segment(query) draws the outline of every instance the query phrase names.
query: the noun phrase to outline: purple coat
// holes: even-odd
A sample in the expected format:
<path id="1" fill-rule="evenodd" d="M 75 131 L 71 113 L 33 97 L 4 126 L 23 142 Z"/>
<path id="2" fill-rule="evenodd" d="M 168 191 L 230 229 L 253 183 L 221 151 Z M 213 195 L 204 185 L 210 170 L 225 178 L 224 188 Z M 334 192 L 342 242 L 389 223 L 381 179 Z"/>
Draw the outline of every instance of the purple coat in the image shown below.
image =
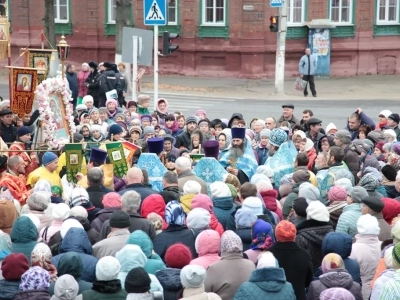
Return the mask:
<path id="1" fill-rule="evenodd" d="M 98 211 L 95 218 L 92 222 L 91 225 L 94 230 L 99 233 L 100 232 L 104 222 L 110 219 L 111 216 L 114 211 L 121 210 L 121 208 L 105 208 Z"/>

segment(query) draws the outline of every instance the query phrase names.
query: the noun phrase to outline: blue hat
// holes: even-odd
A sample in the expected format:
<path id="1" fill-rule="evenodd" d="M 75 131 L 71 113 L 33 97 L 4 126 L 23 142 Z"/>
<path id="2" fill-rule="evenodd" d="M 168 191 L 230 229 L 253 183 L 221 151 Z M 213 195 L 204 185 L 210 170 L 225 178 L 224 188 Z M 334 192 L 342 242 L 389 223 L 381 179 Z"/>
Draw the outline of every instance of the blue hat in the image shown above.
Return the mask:
<path id="1" fill-rule="evenodd" d="M 112 137 L 111 136 L 111 135 L 115 135 L 119 134 L 123 132 L 123 130 L 121 126 L 117 124 L 112 124 L 109 129 L 108 138 Z"/>
<path id="2" fill-rule="evenodd" d="M 277 128 L 276 128 L 272 130 L 270 137 L 269 143 L 275 146 L 279 147 L 286 141 L 287 137 L 287 135 L 285 131 L 281 129 Z"/>
<path id="3" fill-rule="evenodd" d="M 90 162 L 95 162 L 104 163 L 107 157 L 107 152 L 103 150 L 96 148 L 92 148 L 90 154 Z"/>
<path id="4" fill-rule="evenodd" d="M 20 137 L 25 135 L 30 134 L 32 133 L 29 127 L 25 126 L 21 126 L 23 127 L 18 128 L 17 132 L 17 136 Z"/>
<path id="5" fill-rule="evenodd" d="M 215 140 L 211 140 L 204 143 L 203 146 L 205 157 L 212 157 L 217 159 L 218 161 L 219 151 L 219 142 Z"/>
<path id="6" fill-rule="evenodd" d="M 162 152 L 164 148 L 164 139 L 162 138 L 151 138 L 147 140 L 148 150 L 149 153 L 153 153 L 158 154 Z"/>
<path id="7" fill-rule="evenodd" d="M 246 128 L 238 127 L 234 127 L 236 128 L 231 128 L 232 139 L 245 139 L 246 132 Z"/>
<path id="8" fill-rule="evenodd" d="M 58 160 L 58 156 L 52 152 L 48 152 L 50 151 L 46 152 L 45 152 L 42 158 L 42 164 L 45 166 L 57 160 Z"/>
<path id="9" fill-rule="evenodd" d="M 150 123 L 152 120 L 152 116 L 148 114 L 144 114 L 141 116 L 141 120 L 145 119 L 149 119 Z"/>

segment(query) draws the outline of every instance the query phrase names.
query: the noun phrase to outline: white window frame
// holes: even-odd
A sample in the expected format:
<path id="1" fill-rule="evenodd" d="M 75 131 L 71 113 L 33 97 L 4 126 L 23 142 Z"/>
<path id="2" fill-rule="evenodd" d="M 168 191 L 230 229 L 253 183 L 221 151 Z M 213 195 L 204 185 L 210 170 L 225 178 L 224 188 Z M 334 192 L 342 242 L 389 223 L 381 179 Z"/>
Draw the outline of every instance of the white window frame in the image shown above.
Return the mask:
<path id="1" fill-rule="evenodd" d="M 111 18 L 111 14 L 113 9 L 117 10 L 116 9 L 116 0 L 107 0 L 107 24 L 115 24 L 116 22 L 115 18 L 113 21 Z M 113 2 L 115 3 L 115 7 L 112 6 Z M 116 16 L 116 13 L 115 14 Z"/>
<path id="2" fill-rule="evenodd" d="M 66 0 L 67 14 L 67 20 L 63 20 L 59 19 L 60 13 L 60 0 L 54 0 L 54 6 L 58 7 L 57 8 L 57 15 L 55 17 L 55 23 L 69 23 L 70 21 L 70 13 L 69 9 L 70 5 L 69 1 L 72 1 L 70 0 Z"/>
<path id="3" fill-rule="evenodd" d="M 306 3 L 304 2 L 307 0 L 300 0 L 302 1 L 301 12 L 301 21 L 299 22 L 288 21 L 287 24 L 288 26 L 293 27 L 299 26 L 303 26 L 305 19 L 305 7 Z M 288 19 L 293 20 L 293 5 L 295 0 L 287 0 L 288 2 L 288 10 L 287 15 L 288 13 Z"/>
<path id="4" fill-rule="evenodd" d="M 173 22 L 169 20 L 169 15 L 168 18 L 168 25 L 178 25 L 178 1 L 180 0 L 176 0 L 174 1 L 175 3 L 175 21 L 173 21 Z M 168 4 L 168 12 L 170 7 L 169 4 L 168 2 Z"/>
<path id="5" fill-rule="evenodd" d="M 385 20 L 381 20 L 379 19 L 380 9 L 380 0 L 375 0 L 377 1 L 376 4 L 377 11 L 376 12 L 376 24 L 379 25 L 397 25 L 399 22 L 399 8 L 400 2 L 399 0 L 395 0 L 397 1 L 396 12 L 396 19 L 392 21 L 390 21 L 388 20 L 389 14 L 389 1 L 391 0 L 385 0 Z"/>
<path id="6" fill-rule="evenodd" d="M 227 18 L 226 10 L 227 8 L 227 1 L 235 1 L 233 0 L 223 0 L 224 5 L 223 10 L 223 15 L 224 19 L 223 22 L 215 22 L 216 12 L 216 1 L 218 0 L 213 0 L 213 6 L 214 22 L 206 22 L 206 4 L 207 0 L 201 0 L 202 2 L 202 20 L 201 25 L 204 26 L 226 26 Z"/>
<path id="7" fill-rule="evenodd" d="M 333 0 L 330 0 L 329 5 L 330 5 L 329 10 L 329 16 L 332 24 L 339 26 L 354 25 L 353 22 L 354 22 L 353 17 L 353 9 L 354 1 L 356 0 L 350 0 L 349 9 L 349 21 L 347 22 L 338 21 L 338 22 L 332 20 L 332 8 Z M 342 13 L 342 0 L 339 0 L 339 19 L 341 19 Z"/>

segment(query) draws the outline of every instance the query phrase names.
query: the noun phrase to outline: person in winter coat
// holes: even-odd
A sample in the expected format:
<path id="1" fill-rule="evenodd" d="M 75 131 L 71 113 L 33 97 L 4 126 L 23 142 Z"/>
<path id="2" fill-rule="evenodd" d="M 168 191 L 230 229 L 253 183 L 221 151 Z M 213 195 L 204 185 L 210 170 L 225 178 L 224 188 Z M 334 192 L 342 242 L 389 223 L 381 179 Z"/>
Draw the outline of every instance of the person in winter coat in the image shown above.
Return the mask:
<path id="1" fill-rule="evenodd" d="M 12 244 L 10 236 L 6 233 L 1 230 L 0 231 L 0 280 L 5 278 L 2 277 L 1 268 L 2 262 L 8 255 L 12 253 Z"/>
<path id="2" fill-rule="evenodd" d="M 125 300 L 127 295 L 126 291 L 121 287 L 121 283 L 118 277 L 121 267 L 119 262 L 116 258 L 109 256 L 105 256 L 99 260 L 96 266 L 96 281 L 93 282 L 93 286 L 91 290 L 87 290 L 82 293 L 82 300 L 107 300 L 111 299 L 118 300 Z"/>
<path id="3" fill-rule="evenodd" d="M 256 264 L 258 258 L 260 254 L 272 247 L 273 243 L 275 242 L 273 230 L 271 224 L 262 220 L 258 219 L 252 226 L 252 242 L 249 249 L 243 253 L 247 256 L 249 260 Z"/>
<path id="4" fill-rule="evenodd" d="M 357 261 L 355 259 L 349 258 L 352 248 L 352 238 L 348 234 L 340 232 L 329 232 L 325 237 L 322 244 L 322 255 L 326 256 L 327 254 L 332 253 L 338 254 L 342 259 L 344 263 L 344 268 L 352 277 L 353 281 L 361 285 L 360 268 Z M 315 280 L 322 274 L 322 270 L 320 266 L 314 275 Z"/>
<path id="5" fill-rule="evenodd" d="M 343 211 L 343 208 L 348 205 L 347 204 L 346 199 L 347 201 L 347 192 L 343 187 L 338 185 L 334 185 L 329 189 L 328 196 L 328 211 L 330 214 L 330 221 L 332 222 L 334 230 L 336 229 L 337 223 L 339 218 Z"/>
<path id="6" fill-rule="evenodd" d="M 121 210 L 121 195 L 115 192 L 109 192 L 111 193 L 104 194 L 102 198 L 103 209 L 101 209 L 96 213 L 95 218 L 91 223 L 92 228 L 97 232 L 99 233 L 105 221 L 109 220 L 113 212 L 120 210 Z"/>
<path id="7" fill-rule="evenodd" d="M 209 267 L 206 273 L 205 286 L 206 292 L 213 292 L 219 295 L 224 300 L 233 299 L 233 298 L 241 284 L 248 281 L 255 268 L 254 263 L 249 260 L 243 258 L 243 246 L 239 236 L 232 231 L 229 230 L 224 232 L 221 238 L 221 260 L 209 266 Z M 235 277 L 231 275 L 235 273 Z"/>
<path id="8" fill-rule="evenodd" d="M 165 265 L 160 256 L 153 251 L 153 244 L 151 240 L 146 233 L 140 230 L 135 230 L 137 231 L 132 232 L 125 243 L 139 246 L 148 259 L 144 267 L 147 273 L 155 275 L 158 270 L 165 269 Z"/>
<path id="9" fill-rule="evenodd" d="M 36 266 L 37 267 L 32 267 L 25 272 L 21 277 L 20 290 L 22 290 L 14 295 L 14 300 L 50 300 L 50 296 L 48 292 L 48 289 L 50 285 L 50 277 L 49 273 L 45 270 L 41 268 Z"/>
<path id="10" fill-rule="evenodd" d="M 182 243 L 190 249 L 194 258 L 196 256 L 195 247 L 194 245 L 195 239 L 193 232 L 186 227 L 185 223 L 186 219 L 186 215 L 182 207 L 178 201 L 170 201 L 167 205 L 165 211 L 165 217 L 168 227 L 161 233 L 156 236 L 153 242 L 154 246 L 154 250 L 163 260 L 165 255 L 168 248 L 172 245 L 176 243 Z"/>
<path id="11" fill-rule="evenodd" d="M 314 166 L 315 158 L 316 160 L 317 154 L 316 150 L 314 147 L 314 143 L 311 139 L 307 138 L 305 139 L 303 139 L 300 146 L 300 152 L 302 152 L 306 153 L 309 159 L 309 162 L 307 167 L 309 171 L 312 171 Z"/>
<path id="12" fill-rule="evenodd" d="M 240 238 L 242 242 L 243 250 L 244 251 L 245 251 L 249 250 L 252 242 L 252 234 L 251 230 L 253 225 L 257 220 L 257 216 L 253 213 L 253 211 L 247 208 L 242 208 L 238 210 L 237 211 L 235 215 L 236 225 L 236 233 Z"/>
<path id="13" fill-rule="evenodd" d="M 383 219 L 383 216 L 382 212 L 384 208 L 384 203 L 379 197 L 373 196 L 369 196 L 361 199 L 362 203 L 362 214 L 369 214 L 374 217 L 377 218 L 380 229 L 379 236 L 378 235 L 379 240 L 383 242 L 384 241 L 391 238 L 391 229 L 388 223 Z"/>
<path id="14" fill-rule="evenodd" d="M 55 205 L 51 213 L 53 220 L 49 225 L 41 229 L 40 233 L 39 234 L 39 238 L 47 243 L 48 243 L 51 237 L 57 232 L 61 230 L 61 228 L 63 221 L 69 217 L 69 213 L 70 209 L 68 205 L 63 203 L 60 203 Z"/>
<path id="15" fill-rule="evenodd" d="M 180 275 L 181 283 L 184 289 L 182 295 L 182 300 L 219 300 L 221 299 L 217 294 L 213 293 L 206 293 L 205 291 L 204 282 L 206 274 L 206 270 L 204 267 L 197 265 L 190 265 L 185 267 L 181 270 Z"/>
<path id="16" fill-rule="evenodd" d="M 55 284 L 54 293 L 50 300 L 82 300 L 82 296 L 80 294 L 78 297 L 79 291 L 79 286 L 73 276 L 66 274 L 58 278 Z"/>
<path id="17" fill-rule="evenodd" d="M 29 264 L 28 260 L 26 256 L 20 253 L 12 253 L 7 256 L 2 262 L 1 269 L 4 280 L 0 280 L 0 299 L 5 300 L 13 300 L 16 293 L 20 291 L 19 286 L 21 282 L 21 277 L 29 268 Z"/>
<path id="18" fill-rule="evenodd" d="M 55 282 L 57 279 L 57 270 L 55 266 L 51 263 L 52 256 L 50 248 L 44 243 L 38 243 L 34 248 L 32 251 L 31 256 L 31 267 L 36 266 L 40 267 L 49 272 L 50 278 L 50 282 Z"/>
<path id="19" fill-rule="evenodd" d="M 167 114 L 169 115 L 165 116 L 165 128 L 171 130 L 172 132 L 172 137 L 175 138 L 180 135 L 183 131 L 184 130 L 180 129 L 174 115 L 172 114 Z M 171 140 L 172 145 L 174 145 L 174 142 L 173 144 Z M 176 149 L 175 146 L 174 148 Z"/>
<path id="20" fill-rule="evenodd" d="M 181 243 L 176 243 L 168 248 L 165 257 L 165 262 L 168 268 L 156 272 L 156 276 L 162 286 L 164 290 L 164 300 L 169 300 L 180 299 L 182 291 L 182 286 L 180 278 L 181 269 L 189 264 L 192 259 L 192 256 L 189 248 Z"/>
<path id="21" fill-rule="evenodd" d="M 116 74 L 114 70 L 112 70 L 112 64 L 106 61 L 103 65 L 105 69 L 105 71 L 100 75 L 98 80 L 99 80 L 100 91 L 99 98 L 100 99 L 99 103 L 99 107 L 104 107 L 106 102 L 107 98 L 105 93 L 110 91 L 114 89 L 117 91 L 121 90 L 121 82 L 117 79 Z"/>
<path id="22" fill-rule="evenodd" d="M 352 247 L 352 251 L 350 257 L 356 260 L 359 264 L 362 283 L 362 293 L 364 299 L 368 299 L 371 293 L 371 288 L 370 284 L 374 276 L 375 271 L 378 265 L 380 257 L 380 250 L 381 243 L 378 238 L 380 230 L 378 222 L 376 218 L 368 214 L 367 214 L 360 217 L 357 222 L 357 229 L 358 233 L 355 238 L 356 240 Z"/>
<path id="23" fill-rule="evenodd" d="M 396 259 L 393 255 L 395 246 L 393 245 L 384 248 L 381 253 L 381 259 L 376 270 L 374 278 L 371 282 L 372 292 L 370 298 L 372 300 L 382 299 L 381 298 L 382 289 L 386 282 L 392 278 L 393 278 L 396 272 L 400 265 L 396 264 Z"/>
<path id="24" fill-rule="evenodd" d="M 128 294 L 126 300 L 156 300 L 163 299 L 163 294 L 161 293 L 154 293 L 150 293 L 151 281 L 148 273 L 141 267 L 135 267 L 129 271 L 126 277 L 125 282 L 125 289 Z"/>
<path id="25" fill-rule="evenodd" d="M 76 104 L 82 104 L 80 103 L 79 102 L 79 100 L 82 101 L 82 98 L 87 95 L 88 89 L 87 84 L 86 86 L 86 81 L 89 75 L 90 75 L 89 64 L 85 63 L 82 64 L 82 68 L 78 73 L 77 78 L 78 84 L 78 103 Z"/>
<path id="26" fill-rule="evenodd" d="M 29 209 L 30 213 L 34 214 L 40 221 L 40 226 L 39 230 L 40 230 L 50 225 L 53 219 L 51 215 L 48 215 L 44 212 L 47 208 L 51 201 L 50 195 L 47 195 L 41 192 L 35 192 L 28 197 L 27 201 L 27 205 Z"/>
<path id="27" fill-rule="evenodd" d="M 190 213 L 188 214 L 186 222 L 187 222 L 187 226 L 193 233 L 196 239 L 199 234 L 203 231 L 209 229 L 209 225 L 211 217 L 209 212 L 206 210 L 202 208 L 194 208 L 196 209 L 192 209 Z"/>
<path id="28" fill-rule="evenodd" d="M 232 194 L 229 188 L 225 183 L 220 181 L 215 181 L 210 186 L 211 196 L 213 204 L 213 211 L 219 222 L 223 227 L 226 231 L 226 226 L 228 219 L 230 215 L 234 210 Z"/>
<path id="29" fill-rule="evenodd" d="M 166 205 L 164 200 L 162 196 L 158 194 L 153 194 L 151 195 L 146 197 L 143 201 L 141 207 L 141 213 L 140 213 L 143 218 L 147 218 L 147 217 L 151 212 L 156 213 L 163 218 L 163 229 L 167 229 L 167 225 L 165 221 L 165 209 Z"/>
<path id="30" fill-rule="evenodd" d="M 28 216 L 20 216 L 14 223 L 12 230 L 10 235 L 12 243 L 12 253 L 23 253 L 27 258 L 30 261 L 32 249 L 36 246 L 38 237 L 38 229 Z"/>
<path id="31" fill-rule="evenodd" d="M 192 208 L 191 202 L 192 203 L 193 198 L 197 195 L 201 193 L 201 185 L 197 182 L 192 180 L 188 180 L 183 186 L 183 190 L 182 195 L 179 200 L 180 200 L 181 205 L 187 215 L 191 210 Z"/>
<path id="32" fill-rule="evenodd" d="M 321 202 L 317 201 L 312 201 L 307 208 L 307 220 L 303 222 L 297 226 L 297 230 L 296 243 L 302 248 L 308 250 L 312 258 L 313 266 L 313 273 L 320 266 L 323 257 L 321 252 L 322 242 L 325 237 L 328 233 L 333 231 L 332 225 L 329 221 L 329 213 L 326 207 Z"/>
<path id="33" fill-rule="evenodd" d="M 350 193 L 347 197 L 347 203 L 348 205 L 343 208 L 343 211 L 339 218 L 336 229 L 336 232 L 341 232 L 349 234 L 353 239 L 357 232 L 357 222 L 358 218 L 362 215 L 361 208 L 361 199 L 368 197 L 367 191 L 361 187 L 357 186 L 352 188 Z"/>
<path id="34" fill-rule="evenodd" d="M 282 221 L 275 227 L 275 235 L 277 240 L 269 250 L 276 258 L 280 267 L 284 269 L 286 277 L 286 280 L 292 284 L 297 300 L 306 300 L 305 290 L 309 285 L 312 279 L 312 271 L 313 267 L 310 255 L 307 251 L 301 248 L 295 243 L 296 233 L 296 227 L 291 223 L 287 221 Z"/>
<path id="35" fill-rule="evenodd" d="M 213 211 L 214 205 L 211 199 L 208 195 L 204 194 L 198 194 L 193 198 L 192 203 L 192 209 L 198 208 L 202 208 L 208 211 L 209 212 L 211 217 L 209 227 L 214 230 L 216 231 L 222 236 L 224 229 L 222 225 L 218 220 L 216 216 Z"/>
<path id="36" fill-rule="evenodd" d="M 282 207 L 280 203 L 277 199 L 278 195 L 278 191 L 274 190 L 271 183 L 266 181 L 261 181 L 256 183 L 257 190 L 262 198 L 263 201 L 266 208 L 272 212 L 276 213 L 279 218 L 279 221 L 283 219 L 282 211 Z"/>
<path id="37" fill-rule="evenodd" d="M 297 300 L 291 283 L 287 282 L 284 269 L 280 268 L 278 263 L 273 254 L 267 251 L 261 254 L 257 263 L 257 269 L 252 272 L 248 282 L 242 284 L 235 295 L 234 300 L 261 299 L 292 300 Z"/>
<path id="38" fill-rule="evenodd" d="M 91 244 L 92 245 L 96 244 L 96 243 L 98 240 L 98 236 L 99 236 L 98 232 L 93 229 L 88 219 L 80 216 L 75 216 L 77 217 L 71 217 L 68 219 L 74 219 L 78 221 L 83 227 L 83 228 L 85 231 Z"/>
<path id="39" fill-rule="evenodd" d="M 83 271 L 83 265 L 82 260 L 78 253 L 74 252 L 68 252 L 63 255 L 59 261 L 57 268 L 59 278 L 65 275 L 71 275 L 78 284 L 78 294 L 80 295 L 83 291 L 92 289 L 92 283 L 87 282 L 81 279 Z M 50 284 L 49 292 L 52 297 L 55 293 L 55 284 L 54 282 Z"/>
<path id="40" fill-rule="evenodd" d="M 320 300 L 320 295 L 324 290 L 335 287 L 339 287 L 344 288 L 348 290 L 352 293 L 356 300 L 363 300 L 360 284 L 353 282 L 351 276 L 344 268 L 344 262 L 338 254 L 330 253 L 325 256 L 322 262 L 321 266 L 323 274 L 319 276 L 319 280 L 313 281 L 310 285 L 307 295 L 307 300 Z"/>
<path id="41" fill-rule="evenodd" d="M 120 271 L 118 275 L 118 279 L 120 280 L 122 288 L 124 288 L 126 276 L 131 269 L 138 267 L 144 267 L 147 262 L 147 258 L 139 246 L 135 245 L 129 245 L 124 246 L 121 250 L 117 252 L 115 256 L 120 263 L 121 267 Z M 155 275 L 149 274 L 151 281 L 151 285 L 150 292 L 163 292 L 163 288 L 158 280 Z"/>
<path id="42" fill-rule="evenodd" d="M 87 95 L 89 95 L 93 97 L 94 102 L 94 106 L 99 108 L 99 101 L 100 85 L 99 78 L 101 74 L 98 71 L 98 64 L 92 61 L 89 64 L 90 73 L 85 82 L 87 89 Z"/>
<path id="43" fill-rule="evenodd" d="M 68 81 L 70 92 L 71 90 L 71 96 L 73 105 L 75 108 L 77 104 L 78 94 L 79 93 L 78 86 L 78 80 L 77 75 L 75 71 L 75 66 L 71 64 L 68 64 L 66 68 L 66 73 L 65 73 L 67 81 Z"/>
<path id="44" fill-rule="evenodd" d="M 299 188 L 301 184 L 305 182 L 309 182 L 310 174 L 305 170 L 299 170 L 295 172 L 294 172 L 292 177 L 292 181 L 294 182 L 291 193 L 288 195 L 283 205 L 282 211 L 283 217 L 286 220 L 289 216 L 292 210 L 293 206 L 293 201 L 300 196 L 298 195 L 299 191 Z"/>
<path id="45" fill-rule="evenodd" d="M 220 235 L 216 231 L 209 229 L 201 232 L 197 237 L 195 243 L 196 251 L 199 257 L 194 259 L 190 262 L 190 265 L 197 265 L 202 266 L 205 270 L 212 264 L 216 262 L 220 261 L 219 251 L 220 249 Z"/>
<path id="46" fill-rule="evenodd" d="M 52 260 L 53 265 L 57 268 L 61 258 L 69 252 L 73 251 L 77 253 L 82 260 L 84 270 L 82 274 L 82 280 L 89 282 L 95 282 L 95 270 L 98 259 L 92 256 L 92 247 L 84 230 L 80 228 L 70 228 L 65 235 L 62 241 L 59 249 L 60 253 L 59 255 L 53 257 Z"/>

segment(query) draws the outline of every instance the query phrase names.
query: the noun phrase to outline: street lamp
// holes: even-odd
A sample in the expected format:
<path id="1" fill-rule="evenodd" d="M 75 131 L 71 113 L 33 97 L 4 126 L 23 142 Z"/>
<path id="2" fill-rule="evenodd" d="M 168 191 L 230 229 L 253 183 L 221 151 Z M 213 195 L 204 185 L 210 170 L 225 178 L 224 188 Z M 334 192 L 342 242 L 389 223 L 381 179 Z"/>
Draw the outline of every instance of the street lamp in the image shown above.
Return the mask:
<path id="1" fill-rule="evenodd" d="M 62 34 L 61 39 L 57 45 L 58 56 L 62 63 L 62 78 L 64 81 L 64 63 L 67 58 L 68 58 L 70 47 L 65 40 L 65 36 L 63 35 Z"/>

